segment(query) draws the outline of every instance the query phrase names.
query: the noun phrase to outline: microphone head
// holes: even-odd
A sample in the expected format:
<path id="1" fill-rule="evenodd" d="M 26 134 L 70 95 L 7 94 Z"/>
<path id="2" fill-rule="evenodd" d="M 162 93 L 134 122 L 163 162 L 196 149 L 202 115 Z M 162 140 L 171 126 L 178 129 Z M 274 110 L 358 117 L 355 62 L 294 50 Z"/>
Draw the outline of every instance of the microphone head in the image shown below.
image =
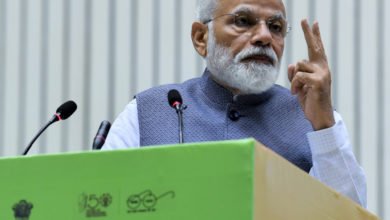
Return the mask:
<path id="1" fill-rule="evenodd" d="M 77 108 L 77 104 L 73 101 L 71 100 L 64 103 L 56 110 L 56 114 L 59 115 L 62 120 L 64 120 L 68 118 L 75 112 Z"/>
<path id="2" fill-rule="evenodd" d="M 174 108 L 177 106 L 175 105 L 182 104 L 182 98 L 180 94 L 177 90 L 173 89 L 168 92 L 168 101 L 170 106 Z"/>
<path id="3" fill-rule="evenodd" d="M 102 121 L 95 137 L 93 141 L 92 149 L 95 150 L 100 150 L 104 144 L 108 134 L 111 127 L 111 123 L 108 121 Z"/>
<path id="4" fill-rule="evenodd" d="M 102 121 L 100 125 L 97 133 L 96 136 L 103 136 L 101 137 L 106 138 L 108 134 L 111 127 L 111 123 L 109 121 L 105 120 L 103 121 Z"/>

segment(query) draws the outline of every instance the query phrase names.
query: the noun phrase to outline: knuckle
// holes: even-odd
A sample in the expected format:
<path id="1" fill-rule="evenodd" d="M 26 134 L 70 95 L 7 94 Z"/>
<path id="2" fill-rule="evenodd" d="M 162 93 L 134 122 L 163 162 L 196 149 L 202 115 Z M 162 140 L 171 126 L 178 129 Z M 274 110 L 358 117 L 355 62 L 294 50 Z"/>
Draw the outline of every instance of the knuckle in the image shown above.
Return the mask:
<path id="1" fill-rule="evenodd" d="M 317 54 L 322 54 L 322 49 L 319 47 L 315 47 L 313 51 Z"/>
<path id="2" fill-rule="evenodd" d="M 299 69 L 300 67 L 300 69 L 305 67 L 308 63 L 308 61 L 306 60 L 300 60 L 302 61 L 298 61 L 296 65 Z"/>
<path id="3" fill-rule="evenodd" d="M 321 75 L 316 75 L 313 80 L 313 84 L 314 84 L 316 89 L 319 91 L 327 91 L 330 87 L 331 83 L 329 82 L 331 81 L 329 77 Z"/>
<path id="4" fill-rule="evenodd" d="M 304 74 L 301 72 L 297 72 L 296 75 L 297 76 L 295 77 L 302 78 Z"/>
<path id="5" fill-rule="evenodd" d="M 305 64 L 305 60 L 301 60 L 297 62 L 299 63 L 298 64 L 302 66 L 303 65 Z"/>
<path id="6" fill-rule="evenodd" d="M 296 75 L 297 80 L 299 80 L 301 82 L 306 82 L 307 80 L 307 75 L 303 72 L 298 72 Z"/>

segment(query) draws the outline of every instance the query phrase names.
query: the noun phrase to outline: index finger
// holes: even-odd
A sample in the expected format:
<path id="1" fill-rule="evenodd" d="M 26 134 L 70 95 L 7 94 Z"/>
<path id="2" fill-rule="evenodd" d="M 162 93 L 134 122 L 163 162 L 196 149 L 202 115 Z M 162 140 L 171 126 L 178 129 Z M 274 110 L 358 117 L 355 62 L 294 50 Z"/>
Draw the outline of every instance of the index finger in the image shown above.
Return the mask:
<path id="1" fill-rule="evenodd" d="M 310 61 L 314 61 L 320 59 L 326 59 L 320 34 L 318 22 L 314 22 L 313 28 L 310 27 L 308 22 L 307 19 L 303 19 L 301 23 L 302 28 L 308 48 L 308 52 L 309 58 Z"/>

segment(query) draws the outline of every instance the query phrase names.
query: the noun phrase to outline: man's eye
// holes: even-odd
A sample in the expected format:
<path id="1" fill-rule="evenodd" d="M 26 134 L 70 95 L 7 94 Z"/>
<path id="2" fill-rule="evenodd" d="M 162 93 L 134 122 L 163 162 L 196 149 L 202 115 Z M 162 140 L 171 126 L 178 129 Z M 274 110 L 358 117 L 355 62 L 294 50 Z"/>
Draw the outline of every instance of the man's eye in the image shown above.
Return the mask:
<path id="1" fill-rule="evenodd" d="M 272 32 L 277 33 L 281 33 L 283 31 L 283 27 L 284 27 L 282 23 L 280 22 L 269 22 L 268 25 L 269 30 Z"/>
<path id="2" fill-rule="evenodd" d="M 244 15 L 237 15 L 235 19 L 235 25 L 239 27 L 247 27 L 252 25 L 251 19 L 248 16 Z"/>

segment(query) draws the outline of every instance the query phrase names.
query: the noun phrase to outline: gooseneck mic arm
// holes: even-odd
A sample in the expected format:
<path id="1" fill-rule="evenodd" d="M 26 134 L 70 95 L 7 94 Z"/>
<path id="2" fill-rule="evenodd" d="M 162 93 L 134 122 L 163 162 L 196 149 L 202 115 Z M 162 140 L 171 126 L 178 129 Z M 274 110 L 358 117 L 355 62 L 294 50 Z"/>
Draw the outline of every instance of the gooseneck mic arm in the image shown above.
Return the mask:
<path id="1" fill-rule="evenodd" d="M 77 107 L 76 103 L 72 101 L 67 101 L 59 107 L 56 111 L 56 112 L 49 121 L 50 122 L 47 122 L 45 126 L 41 128 L 37 134 L 34 137 L 25 149 L 25 150 L 22 155 L 27 155 L 27 154 L 31 148 L 34 143 L 43 132 L 52 124 L 58 121 L 67 119 L 69 117 L 76 111 Z"/>
<path id="2" fill-rule="evenodd" d="M 180 144 L 184 143 L 183 130 L 183 109 L 182 105 L 176 105 L 176 111 L 178 115 L 179 125 L 178 123 L 179 131 L 179 142 Z"/>
<path id="3" fill-rule="evenodd" d="M 57 119 L 56 115 L 54 115 L 51 120 L 47 123 L 46 124 L 46 125 L 39 130 L 39 131 L 34 137 L 25 149 L 25 150 L 22 155 L 27 155 L 27 154 L 31 148 L 34 143 L 43 132 L 52 124 L 57 121 Z"/>
<path id="4" fill-rule="evenodd" d="M 168 101 L 170 106 L 175 109 L 177 114 L 178 114 L 178 124 L 179 142 L 180 144 L 184 143 L 183 130 L 183 110 L 187 109 L 186 108 L 186 107 L 183 103 L 180 93 L 176 90 L 170 90 L 168 93 Z"/>

